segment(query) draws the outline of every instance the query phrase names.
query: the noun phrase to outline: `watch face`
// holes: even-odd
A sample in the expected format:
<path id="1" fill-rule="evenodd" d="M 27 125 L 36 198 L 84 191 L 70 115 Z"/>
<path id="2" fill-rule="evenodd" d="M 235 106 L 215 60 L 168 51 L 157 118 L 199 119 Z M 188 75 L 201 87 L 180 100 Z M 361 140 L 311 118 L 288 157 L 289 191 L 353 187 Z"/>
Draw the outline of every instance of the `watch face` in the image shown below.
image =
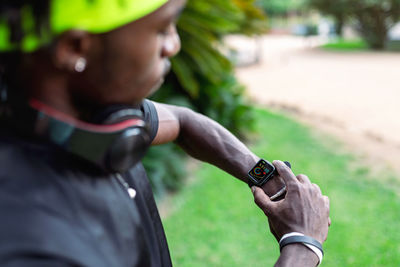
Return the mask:
<path id="1" fill-rule="evenodd" d="M 263 182 L 264 179 L 270 177 L 273 172 L 274 172 L 275 168 L 272 164 L 264 160 L 260 160 L 253 168 L 254 169 L 250 170 L 249 175 L 258 183 Z"/>

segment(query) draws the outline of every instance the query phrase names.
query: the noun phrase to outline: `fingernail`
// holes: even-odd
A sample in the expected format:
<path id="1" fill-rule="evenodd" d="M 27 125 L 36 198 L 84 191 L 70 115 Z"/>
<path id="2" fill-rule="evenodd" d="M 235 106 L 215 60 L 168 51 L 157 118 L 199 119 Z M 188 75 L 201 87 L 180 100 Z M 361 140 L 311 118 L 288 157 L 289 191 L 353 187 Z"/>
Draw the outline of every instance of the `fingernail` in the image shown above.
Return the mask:
<path id="1" fill-rule="evenodd" d="M 256 189 L 255 185 L 254 187 L 253 185 L 251 188 L 252 193 L 254 194 L 254 193 Z"/>

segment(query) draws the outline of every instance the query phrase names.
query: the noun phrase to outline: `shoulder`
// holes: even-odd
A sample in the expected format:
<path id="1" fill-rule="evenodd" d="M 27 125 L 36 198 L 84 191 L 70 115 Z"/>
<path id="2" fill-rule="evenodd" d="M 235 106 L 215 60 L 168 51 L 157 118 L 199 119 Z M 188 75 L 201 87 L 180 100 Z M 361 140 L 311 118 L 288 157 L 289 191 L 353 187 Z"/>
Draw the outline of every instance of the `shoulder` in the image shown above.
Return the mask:
<path id="1" fill-rule="evenodd" d="M 25 183 L 29 185 L 34 183 L 37 184 L 39 178 L 44 177 L 47 179 L 54 175 L 57 171 L 62 169 L 64 160 L 68 161 L 67 157 L 58 149 L 44 144 L 23 139 L 7 137 L 0 137 L 0 183 L 3 185 L 9 183 Z"/>

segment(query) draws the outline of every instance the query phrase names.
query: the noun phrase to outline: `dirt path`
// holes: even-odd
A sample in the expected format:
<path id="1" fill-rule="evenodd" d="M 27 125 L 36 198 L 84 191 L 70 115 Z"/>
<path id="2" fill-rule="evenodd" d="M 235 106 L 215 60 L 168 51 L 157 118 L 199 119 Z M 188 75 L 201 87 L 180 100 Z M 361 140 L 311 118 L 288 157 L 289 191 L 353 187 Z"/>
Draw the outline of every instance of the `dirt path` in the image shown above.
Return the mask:
<path id="1" fill-rule="evenodd" d="M 240 80 L 247 86 L 249 95 L 257 102 L 273 108 L 287 111 L 298 119 L 313 126 L 339 137 L 355 152 L 371 163 L 395 169 L 400 174 L 400 53 L 356 52 L 327 52 L 314 48 L 317 40 L 306 40 L 301 38 L 284 36 L 267 36 L 262 39 L 263 58 L 260 64 L 238 68 L 237 73 Z"/>

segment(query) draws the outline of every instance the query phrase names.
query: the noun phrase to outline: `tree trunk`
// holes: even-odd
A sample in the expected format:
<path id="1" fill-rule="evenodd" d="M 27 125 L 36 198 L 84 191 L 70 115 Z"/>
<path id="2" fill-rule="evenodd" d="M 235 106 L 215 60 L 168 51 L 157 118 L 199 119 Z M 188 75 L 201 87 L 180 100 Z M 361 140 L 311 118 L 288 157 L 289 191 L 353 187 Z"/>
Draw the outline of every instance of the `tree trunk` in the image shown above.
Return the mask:
<path id="1" fill-rule="evenodd" d="M 336 15 L 335 16 L 335 32 L 338 37 L 343 37 L 343 31 L 345 20 L 343 15 L 342 14 L 338 14 Z"/>
<path id="2" fill-rule="evenodd" d="M 359 23 L 360 27 L 360 32 L 364 40 L 368 43 L 369 47 L 375 50 L 381 50 L 385 49 L 386 45 L 388 31 L 389 27 L 387 26 L 386 15 L 384 11 L 380 8 L 375 6 L 367 9 L 362 10 L 358 13 L 356 17 Z"/>

